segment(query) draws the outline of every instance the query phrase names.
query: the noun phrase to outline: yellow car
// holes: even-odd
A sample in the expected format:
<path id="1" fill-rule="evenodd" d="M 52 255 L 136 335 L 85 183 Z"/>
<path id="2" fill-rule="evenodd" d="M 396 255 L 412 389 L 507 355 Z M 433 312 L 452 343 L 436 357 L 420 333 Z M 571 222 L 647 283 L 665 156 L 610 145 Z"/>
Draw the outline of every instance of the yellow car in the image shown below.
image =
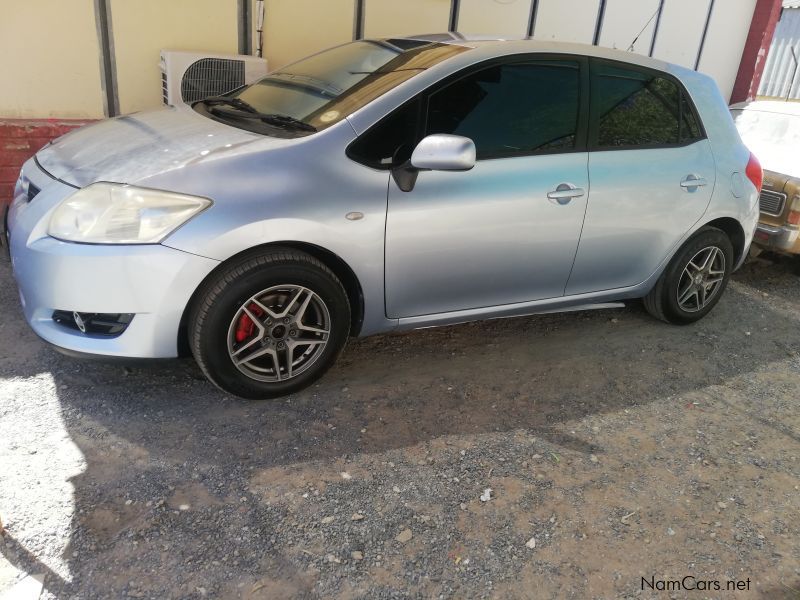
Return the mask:
<path id="1" fill-rule="evenodd" d="M 800 102 L 766 101 L 755 101 L 731 106 L 731 112 L 742 139 L 749 149 L 759 158 L 764 170 L 763 186 L 760 195 L 760 216 L 753 242 L 762 248 L 792 254 L 800 254 Z"/>

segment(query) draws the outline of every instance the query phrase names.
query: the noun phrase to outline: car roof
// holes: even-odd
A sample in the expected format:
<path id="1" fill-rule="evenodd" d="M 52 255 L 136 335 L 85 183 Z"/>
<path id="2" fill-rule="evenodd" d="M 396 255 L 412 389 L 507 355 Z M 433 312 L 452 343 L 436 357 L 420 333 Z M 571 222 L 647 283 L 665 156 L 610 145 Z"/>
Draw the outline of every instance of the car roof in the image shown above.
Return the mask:
<path id="1" fill-rule="evenodd" d="M 465 34 L 458 32 L 444 32 L 388 38 L 381 40 L 390 43 L 394 40 L 415 40 L 457 45 L 470 48 L 481 48 L 498 56 L 523 52 L 566 54 L 594 57 L 630 63 L 663 71 L 668 70 L 669 63 L 639 54 L 595 45 L 534 39 L 529 37 L 506 37 Z"/>
<path id="2" fill-rule="evenodd" d="M 800 116 L 800 102 L 794 101 L 762 100 L 747 102 L 743 102 L 731 105 L 731 109 L 759 112 L 763 112 L 788 115 L 791 116 Z"/>

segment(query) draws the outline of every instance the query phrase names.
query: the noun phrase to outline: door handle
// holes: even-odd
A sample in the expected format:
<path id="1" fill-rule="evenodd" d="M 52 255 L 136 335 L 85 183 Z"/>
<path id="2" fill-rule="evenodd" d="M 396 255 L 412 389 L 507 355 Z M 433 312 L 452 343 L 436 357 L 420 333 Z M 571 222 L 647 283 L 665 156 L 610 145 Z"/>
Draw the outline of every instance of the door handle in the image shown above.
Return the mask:
<path id="1" fill-rule="evenodd" d="M 560 183 L 555 190 L 547 193 L 548 199 L 556 201 L 559 205 L 567 205 L 573 198 L 582 197 L 585 193 L 582 188 L 578 188 L 571 184 L 567 183 Z"/>
<path id="2" fill-rule="evenodd" d="M 691 188 L 702 187 L 707 185 L 706 179 L 698 176 L 699 175 L 689 174 L 680 182 L 680 186 L 684 188 Z"/>

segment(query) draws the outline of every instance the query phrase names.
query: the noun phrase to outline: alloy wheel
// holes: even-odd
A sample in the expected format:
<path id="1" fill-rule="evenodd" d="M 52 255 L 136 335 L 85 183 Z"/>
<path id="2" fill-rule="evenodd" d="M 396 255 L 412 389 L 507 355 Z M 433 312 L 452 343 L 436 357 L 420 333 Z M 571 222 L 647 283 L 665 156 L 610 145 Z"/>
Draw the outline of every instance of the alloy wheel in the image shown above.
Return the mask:
<path id="1" fill-rule="evenodd" d="M 685 267 L 680 278 L 677 290 L 677 299 L 678 305 L 683 311 L 691 313 L 701 311 L 721 290 L 725 275 L 726 261 L 724 251 L 716 246 L 709 246 L 696 253 Z"/>
<path id="2" fill-rule="evenodd" d="M 230 323 L 227 339 L 228 353 L 236 368 L 250 378 L 264 382 L 279 382 L 295 378 L 310 368 L 322 355 L 329 341 L 331 329 L 331 318 L 328 308 L 320 296 L 308 288 L 297 285 L 278 285 L 259 292 L 241 304 Z"/>

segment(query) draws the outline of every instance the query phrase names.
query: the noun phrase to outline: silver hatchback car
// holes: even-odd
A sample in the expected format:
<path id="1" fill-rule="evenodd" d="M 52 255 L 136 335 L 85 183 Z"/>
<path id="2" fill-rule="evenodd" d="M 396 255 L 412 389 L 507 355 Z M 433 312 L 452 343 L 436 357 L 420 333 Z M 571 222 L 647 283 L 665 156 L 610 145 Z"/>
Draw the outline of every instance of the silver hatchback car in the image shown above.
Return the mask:
<path id="1" fill-rule="evenodd" d="M 639 297 L 657 318 L 682 325 L 704 317 L 719 300 L 730 275 L 744 260 L 757 223 L 761 167 L 740 139 L 723 98 L 711 78 L 686 69 L 633 54 L 589 46 L 530 41 L 470 40 L 453 33 L 406 38 L 357 41 L 314 55 L 233 92 L 194 104 L 121 117 L 80 129 L 47 146 L 25 164 L 6 220 L 12 263 L 27 321 L 41 338 L 71 353 L 154 359 L 192 353 L 208 378 L 226 392 L 247 398 L 270 398 L 294 392 L 316 380 L 332 365 L 349 337 L 492 318 L 607 307 Z"/>

